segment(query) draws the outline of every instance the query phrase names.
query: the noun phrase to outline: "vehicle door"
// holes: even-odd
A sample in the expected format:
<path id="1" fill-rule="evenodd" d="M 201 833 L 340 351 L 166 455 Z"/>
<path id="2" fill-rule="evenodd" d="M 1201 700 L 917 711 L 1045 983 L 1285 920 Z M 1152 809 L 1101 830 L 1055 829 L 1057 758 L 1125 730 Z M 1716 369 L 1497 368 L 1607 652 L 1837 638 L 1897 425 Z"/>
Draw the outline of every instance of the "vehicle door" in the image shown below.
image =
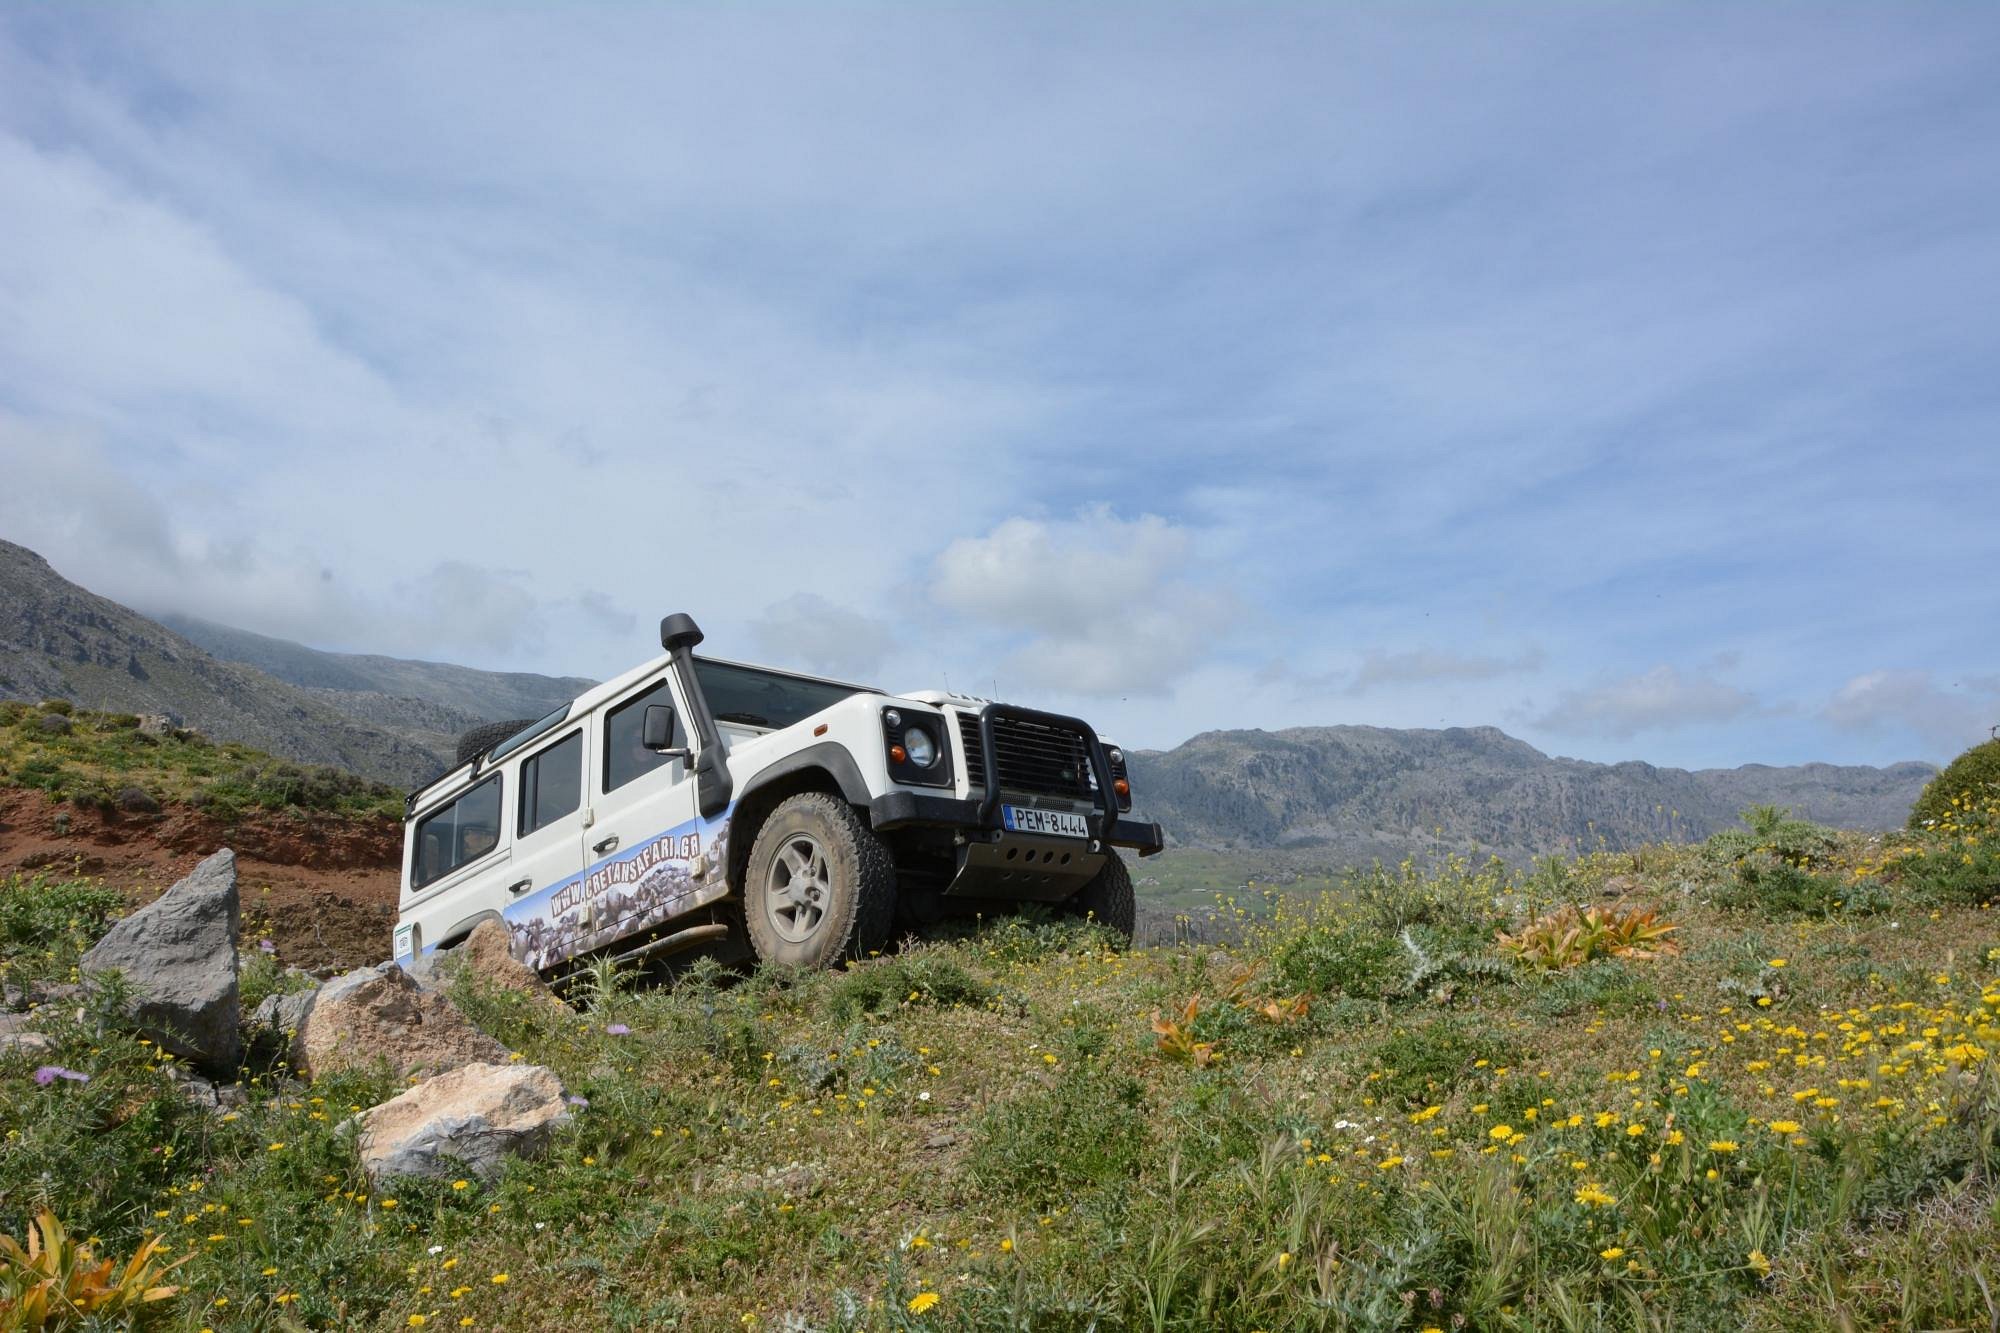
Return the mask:
<path id="1" fill-rule="evenodd" d="M 681 757 L 648 750 L 643 744 L 643 722 L 648 707 L 663 706 L 673 710 L 673 743 L 686 746 L 685 715 L 669 672 L 665 672 L 599 709 L 590 732 L 589 826 L 585 838 L 590 948 L 601 948 L 668 920 L 693 905 L 692 861 L 700 854 L 696 783 Z"/>
<path id="2" fill-rule="evenodd" d="M 545 957 L 547 908 L 579 879 L 584 867 L 587 806 L 584 800 L 587 754 L 586 725 L 575 725 L 508 764 L 516 796 L 511 813 L 514 829 L 505 905 L 501 908 L 515 934 L 515 951 L 536 967 L 547 967 L 558 959 Z"/>
<path id="3" fill-rule="evenodd" d="M 506 894 L 500 889 L 512 865 L 503 797 L 505 774 L 498 770 L 470 784 L 450 800 L 432 808 L 418 819 L 409 843 L 410 864 L 406 871 L 407 890 L 401 907 L 406 927 L 397 931 L 396 950 L 399 958 L 437 946 L 462 934 L 482 915 L 501 906 Z"/>

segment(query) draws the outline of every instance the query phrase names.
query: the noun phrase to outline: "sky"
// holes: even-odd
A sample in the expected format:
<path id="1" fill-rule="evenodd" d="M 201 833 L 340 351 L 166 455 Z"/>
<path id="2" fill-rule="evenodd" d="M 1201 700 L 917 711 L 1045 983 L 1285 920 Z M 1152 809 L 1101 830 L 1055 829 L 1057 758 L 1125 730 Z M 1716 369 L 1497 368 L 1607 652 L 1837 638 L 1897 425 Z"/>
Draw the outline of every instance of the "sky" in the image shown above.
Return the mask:
<path id="1" fill-rule="evenodd" d="M 1307 725 L 1498 726 L 1556 755 L 1674 764 L 1945 761 L 2000 722 L 2000 5 L 1385 6 L 0 6 L 0 531 L 105 596 L 336 649 L 604 678 L 655 654 L 661 614 L 693 613 L 712 652 L 910 689 L 941 687 L 1082 713 L 1127 745 L 1169 746 L 1205 729 Z"/>

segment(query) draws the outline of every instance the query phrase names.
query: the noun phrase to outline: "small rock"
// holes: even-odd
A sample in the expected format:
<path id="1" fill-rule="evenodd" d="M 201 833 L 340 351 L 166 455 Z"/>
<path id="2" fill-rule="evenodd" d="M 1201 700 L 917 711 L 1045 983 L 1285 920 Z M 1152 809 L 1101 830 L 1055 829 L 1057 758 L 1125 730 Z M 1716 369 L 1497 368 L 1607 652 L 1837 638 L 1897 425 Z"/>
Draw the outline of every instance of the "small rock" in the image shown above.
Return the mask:
<path id="1" fill-rule="evenodd" d="M 258 1058 L 282 1058 L 295 1066 L 302 1064 L 300 1036 L 318 993 L 316 989 L 268 995 L 251 1014 L 246 1024 L 247 1044 Z"/>
<path id="2" fill-rule="evenodd" d="M 442 991 L 422 989 L 400 965 L 390 962 L 348 973 L 327 983 L 313 996 L 300 1021 L 295 1048 L 296 1064 L 312 1079 L 339 1069 L 363 1067 L 384 1059 L 403 1077 L 416 1073 L 438 1074 L 477 1062 L 502 1062 L 508 1057 L 505 1047 L 475 1026 Z"/>
<path id="3" fill-rule="evenodd" d="M 356 1117 L 360 1161 L 373 1183 L 401 1177 L 446 1178 L 467 1173 L 489 1183 L 497 1179 L 506 1157 L 534 1155 L 542 1149 L 551 1133 L 570 1118 L 562 1086 L 553 1072 L 541 1066 L 472 1063 L 433 1077 Z"/>
<path id="4" fill-rule="evenodd" d="M 33 1015 L 17 1013 L 0 1013 L 0 1056 L 11 1054 L 39 1054 L 53 1049 L 56 1045 L 53 1039 L 31 1027 Z"/>
<path id="5" fill-rule="evenodd" d="M 241 1059 L 239 979 L 236 945 L 240 909 L 234 853 L 226 848 L 209 857 L 154 902 L 113 925 L 109 932 L 83 957 L 80 970 L 87 979 L 113 969 L 123 974 L 135 993 L 128 1016 L 143 1032 L 169 1051 L 216 1073 L 233 1073 Z"/>
<path id="6" fill-rule="evenodd" d="M 949 1133 L 938 1133 L 928 1137 L 925 1143 L 927 1149 L 940 1149 L 952 1146 L 958 1141 L 957 1135 Z"/>
<path id="7" fill-rule="evenodd" d="M 162 1069 L 166 1078 L 177 1085 L 184 1097 L 194 1106 L 212 1112 L 220 1112 L 222 1105 L 216 1085 L 208 1079 L 172 1064 L 165 1064 Z"/>

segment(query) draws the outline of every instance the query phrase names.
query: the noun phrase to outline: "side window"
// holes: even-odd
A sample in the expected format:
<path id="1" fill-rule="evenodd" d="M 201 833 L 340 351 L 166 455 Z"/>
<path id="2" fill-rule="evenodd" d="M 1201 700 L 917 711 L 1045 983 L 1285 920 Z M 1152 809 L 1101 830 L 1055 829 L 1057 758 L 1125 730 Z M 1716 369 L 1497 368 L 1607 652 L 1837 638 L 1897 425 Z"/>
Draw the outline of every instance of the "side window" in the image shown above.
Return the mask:
<path id="1" fill-rule="evenodd" d="M 608 793 L 670 762 L 667 757 L 647 749 L 641 744 L 644 713 L 647 706 L 655 704 L 673 707 L 673 699 L 666 681 L 662 680 L 606 714 L 603 789 Z M 675 720 L 675 737 L 678 744 L 682 729 L 678 715 Z"/>
<path id="2" fill-rule="evenodd" d="M 498 844 L 500 832 L 501 790 L 498 773 L 469 790 L 449 805 L 425 817 L 418 825 L 411 887 L 421 887 L 483 856 Z"/>
<path id="3" fill-rule="evenodd" d="M 583 735 L 578 731 L 522 762 L 519 792 L 518 835 L 525 836 L 575 811 L 581 805 L 583 764 Z"/>

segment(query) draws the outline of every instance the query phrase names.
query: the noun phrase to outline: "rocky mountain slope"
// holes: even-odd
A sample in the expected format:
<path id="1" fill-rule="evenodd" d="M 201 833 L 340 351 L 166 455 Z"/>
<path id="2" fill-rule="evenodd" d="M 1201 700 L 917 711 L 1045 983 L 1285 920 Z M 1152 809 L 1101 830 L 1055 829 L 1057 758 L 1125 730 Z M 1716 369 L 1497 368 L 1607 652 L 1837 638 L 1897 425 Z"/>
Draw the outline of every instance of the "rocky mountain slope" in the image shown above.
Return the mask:
<path id="1" fill-rule="evenodd" d="M 1139 752 L 1132 755 L 1134 785 L 1145 815 L 1163 822 L 1180 844 L 1212 847 L 1313 849 L 1335 864 L 1398 859 L 1411 852 L 1476 848 L 1518 860 L 1551 852 L 1701 837 L 1734 823 L 1741 808 L 1762 802 L 1789 806 L 1804 817 L 1843 828 L 1884 828 L 1902 825 L 1917 794 L 1935 770 L 1917 762 L 1880 768 L 1815 765 L 1686 771 L 1633 762 L 1608 765 L 1552 757 L 1492 727 L 1414 730 L 1339 726 L 1202 733 L 1170 752 Z"/>
<path id="2" fill-rule="evenodd" d="M 456 665 L 371 655 L 332 653 L 184 615 L 162 614 L 159 622 L 218 658 L 256 668 L 277 679 L 314 692 L 320 699 L 370 724 L 392 729 L 414 723 L 436 732 L 458 732 L 487 721 L 542 716 L 597 683 L 585 678 L 485 671 Z M 411 711 L 412 701 L 426 706 Z"/>
<path id="3" fill-rule="evenodd" d="M 65 698 L 85 707 L 131 713 L 163 713 L 216 739 L 238 741 L 298 761 L 326 764 L 405 786 L 425 781 L 442 766 L 431 748 L 347 716 L 312 694 L 243 665 L 221 661 L 183 637 L 125 607 L 64 580 L 39 554 L 0 540 L 0 699 Z"/>

